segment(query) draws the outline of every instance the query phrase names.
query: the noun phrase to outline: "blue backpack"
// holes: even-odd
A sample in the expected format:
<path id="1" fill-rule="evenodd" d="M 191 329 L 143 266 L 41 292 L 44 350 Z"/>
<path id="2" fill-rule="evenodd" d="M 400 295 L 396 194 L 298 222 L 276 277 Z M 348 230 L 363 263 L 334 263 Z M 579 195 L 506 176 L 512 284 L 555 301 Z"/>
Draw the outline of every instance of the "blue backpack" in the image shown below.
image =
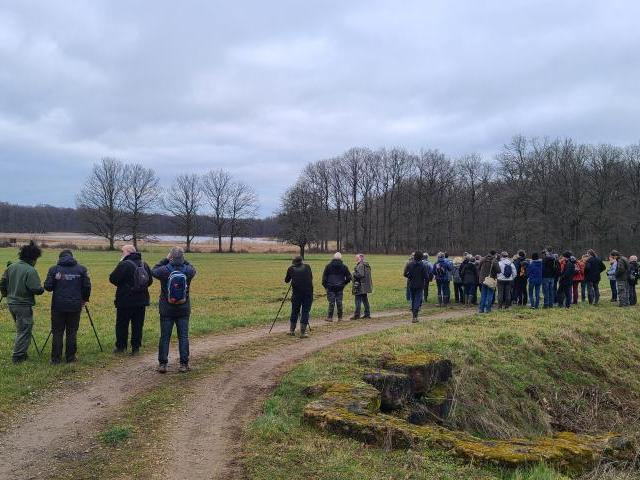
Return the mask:
<path id="1" fill-rule="evenodd" d="M 173 269 L 171 265 L 166 265 L 170 273 L 167 284 L 167 300 L 169 304 L 176 305 L 180 305 L 186 303 L 188 296 L 188 280 L 183 267 L 180 269 Z"/>
<path id="2" fill-rule="evenodd" d="M 511 264 L 507 263 L 504 266 L 503 274 L 505 278 L 511 278 L 513 271 Z"/>
<path id="3" fill-rule="evenodd" d="M 445 281 L 447 278 L 447 271 L 446 264 L 443 262 L 437 262 L 435 266 L 435 276 L 436 280 L 441 281 Z"/>

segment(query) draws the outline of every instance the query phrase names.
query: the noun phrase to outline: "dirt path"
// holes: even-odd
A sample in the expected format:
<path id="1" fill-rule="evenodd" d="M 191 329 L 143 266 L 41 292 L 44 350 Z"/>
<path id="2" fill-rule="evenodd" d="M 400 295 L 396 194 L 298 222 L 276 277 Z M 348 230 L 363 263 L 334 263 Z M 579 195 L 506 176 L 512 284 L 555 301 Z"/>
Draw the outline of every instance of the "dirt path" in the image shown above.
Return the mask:
<path id="1" fill-rule="evenodd" d="M 241 451 L 240 439 L 245 425 L 259 415 L 260 407 L 267 396 L 275 387 L 280 377 L 307 355 L 342 340 L 395 327 L 402 323 L 397 320 L 371 323 L 355 324 L 353 328 L 319 333 L 295 346 L 278 347 L 248 362 L 230 364 L 201 382 L 198 387 L 199 392 L 191 398 L 173 422 L 173 429 L 168 447 L 163 449 L 164 471 L 158 472 L 157 478 L 198 480 L 203 479 L 235 479 L 243 477 L 242 467 L 237 460 Z M 427 320 L 448 319 L 469 315 L 469 311 L 448 311 L 429 316 Z"/>
<path id="2" fill-rule="evenodd" d="M 44 476 L 43 470 L 59 459 L 80 458 L 87 453 L 97 424 L 113 415 L 118 407 L 135 396 L 158 385 L 163 377 L 155 372 L 157 362 L 155 352 L 136 358 L 125 358 L 120 362 L 98 373 L 95 378 L 80 387 L 35 406 L 31 413 L 13 422 L 0 437 L 0 478 L 4 480 L 39 478 Z M 192 341 L 191 356 L 197 361 L 198 356 L 213 355 L 240 345 L 248 344 L 266 338 L 268 328 L 263 326 L 237 330 L 230 333 L 213 335 Z M 285 334 L 289 324 L 282 322 L 275 326 L 272 335 Z M 407 312 L 394 311 L 379 313 L 376 318 L 396 317 Z M 379 324 L 379 320 L 357 327 L 366 330 Z M 305 351 L 318 341 L 311 340 L 303 347 Z M 336 341 L 342 333 L 336 331 Z M 324 322 L 315 321 L 315 326 Z M 389 325 L 399 324 L 397 320 Z"/>

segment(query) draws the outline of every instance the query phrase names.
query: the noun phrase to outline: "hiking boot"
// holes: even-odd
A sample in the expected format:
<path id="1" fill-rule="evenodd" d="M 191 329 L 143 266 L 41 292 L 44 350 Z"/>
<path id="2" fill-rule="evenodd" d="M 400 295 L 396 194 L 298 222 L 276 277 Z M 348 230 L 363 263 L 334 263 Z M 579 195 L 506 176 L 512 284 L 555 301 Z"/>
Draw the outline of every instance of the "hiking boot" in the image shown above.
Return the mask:
<path id="1" fill-rule="evenodd" d="M 333 322 L 333 318 L 332 317 L 328 317 L 324 320 L 327 322 Z"/>
<path id="2" fill-rule="evenodd" d="M 338 322 L 341 322 L 343 320 L 343 316 L 341 315 L 339 315 L 337 319 Z"/>
<path id="3" fill-rule="evenodd" d="M 77 357 L 75 356 L 68 358 L 66 360 L 67 363 L 73 363 L 77 362 Z"/>
<path id="4" fill-rule="evenodd" d="M 113 354 L 120 355 L 126 353 L 126 349 L 122 348 L 114 347 L 114 348 L 112 351 Z"/>
<path id="5" fill-rule="evenodd" d="M 27 360 L 28 359 L 28 355 L 24 355 L 16 357 L 13 357 L 12 360 L 14 364 L 18 364 L 23 362 Z"/>
<path id="6" fill-rule="evenodd" d="M 371 319 L 371 315 L 370 314 L 366 314 L 361 318 L 364 319 Z"/>
<path id="7" fill-rule="evenodd" d="M 57 358 L 53 358 L 50 360 L 50 364 L 53 365 L 57 365 L 61 363 L 61 359 Z"/>
<path id="8" fill-rule="evenodd" d="M 309 336 L 307 332 L 307 326 L 302 324 L 300 334 L 300 338 L 308 338 Z"/>
<path id="9" fill-rule="evenodd" d="M 413 316 L 412 321 L 412 323 L 418 323 L 419 321 L 417 316 Z"/>
<path id="10" fill-rule="evenodd" d="M 139 355 L 139 349 L 137 348 L 133 349 L 132 349 L 129 355 L 131 356 L 135 356 Z"/>
<path id="11" fill-rule="evenodd" d="M 357 320 L 361 318 L 359 314 L 355 314 L 348 319 L 352 320 Z"/>
<path id="12" fill-rule="evenodd" d="M 295 334 L 296 324 L 292 323 L 290 323 L 290 330 L 288 334 L 290 336 L 295 336 Z"/>
<path id="13" fill-rule="evenodd" d="M 157 372 L 163 374 L 167 373 L 167 364 L 163 363 L 159 364 L 159 365 L 157 369 Z"/>
<path id="14" fill-rule="evenodd" d="M 186 373 L 190 371 L 190 367 L 189 367 L 188 363 L 181 363 L 178 371 L 181 373 Z"/>

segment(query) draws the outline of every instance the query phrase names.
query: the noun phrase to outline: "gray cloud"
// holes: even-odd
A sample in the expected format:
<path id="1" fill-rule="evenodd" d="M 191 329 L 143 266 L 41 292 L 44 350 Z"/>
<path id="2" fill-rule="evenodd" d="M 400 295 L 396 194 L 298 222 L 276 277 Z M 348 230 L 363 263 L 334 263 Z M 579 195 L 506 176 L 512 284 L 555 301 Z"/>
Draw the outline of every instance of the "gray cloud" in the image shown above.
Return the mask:
<path id="1" fill-rule="evenodd" d="M 637 25 L 640 7 L 635 1 L 556 2 L 546 1 L 425 2 L 245 2 L 104 2 L 6 1 L 0 8 L 0 160 L 4 179 L 0 201 L 73 205 L 75 193 L 94 162 L 105 154 L 155 167 L 167 185 L 177 172 L 223 167 L 258 189 L 264 215 L 276 209 L 279 197 L 307 162 L 336 155 L 351 146 L 405 145 L 409 148 L 434 147 L 454 155 L 474 151 L 491 156 L 514 134 L 572 136 L 582 141 L 626 143 L 638 142 L 640 65 L 637 53 L 640 41 Z M 23 179 L 25 165 L 34 165 Z"/>

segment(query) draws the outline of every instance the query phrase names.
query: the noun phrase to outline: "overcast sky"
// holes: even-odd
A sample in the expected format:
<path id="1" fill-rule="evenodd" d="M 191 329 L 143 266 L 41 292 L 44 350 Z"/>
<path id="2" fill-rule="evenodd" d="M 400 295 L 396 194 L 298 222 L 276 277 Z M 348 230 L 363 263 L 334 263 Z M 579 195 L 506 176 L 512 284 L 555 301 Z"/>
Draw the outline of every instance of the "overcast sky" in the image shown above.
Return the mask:
<path id="1" fill-rule="evenodd" d="M 490 159 L 516 133 L 532 136 L 572 136 L 582 141 L 624 144 L 640 141 L 640 2 L 632 1 L 369 1 L 104 1 L 2 0 L 0 10 L 0 201 L 28 204 L 74 205 L 75 195 L 94 162 L 106 155 L 156 168 L 165 185 L 178 173 L 223 168 L 258 189 L 264 216 L 276 210 L 281 195 L 308 162 L 337 155 L 351 146 L 396 146 L 437 148 L 452 155 L 476 151 Z"/>

